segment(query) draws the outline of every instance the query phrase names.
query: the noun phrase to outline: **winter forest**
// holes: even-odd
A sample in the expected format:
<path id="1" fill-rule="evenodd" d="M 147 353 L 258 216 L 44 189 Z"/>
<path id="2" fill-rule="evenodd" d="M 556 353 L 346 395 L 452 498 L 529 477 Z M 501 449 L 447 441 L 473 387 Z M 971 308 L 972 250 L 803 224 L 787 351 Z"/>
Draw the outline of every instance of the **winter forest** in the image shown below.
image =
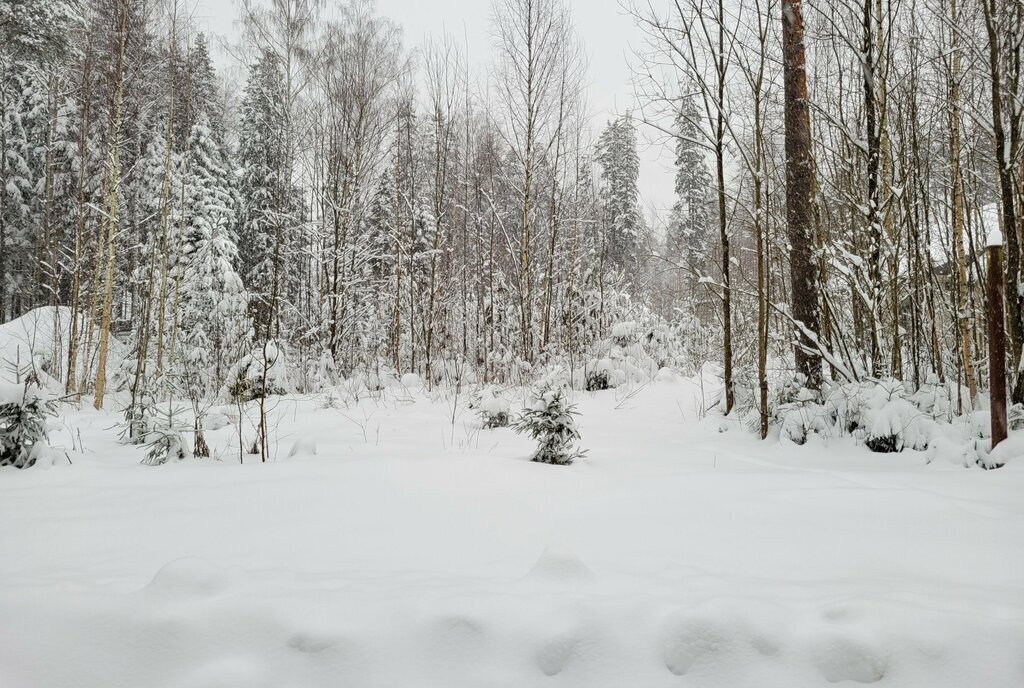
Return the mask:
<path id="1" fill-rule="evenodd" d="M 455 31 L 422 36 L 367 0 L 234 0 L 234 35 L 211 35 L 191 0 L 0 0 L 0 521 L 0 686 L 563 686 L 823 686 L 852 681 L 910 688 L 1024 683 L 1024 290 L 1024 4 L 1022 0 L 468 0 L 488 3 L 487 54 L 471 54 L 457 14 L 443 17 Z M 597 6 L 614 5 L 615 31 L 628 29 L 629 100 L 598 113 L 589 45 L 577 20 Z M 645 154 L 671 160 L 672 199 L 653 206 L 642 197 Z"/>

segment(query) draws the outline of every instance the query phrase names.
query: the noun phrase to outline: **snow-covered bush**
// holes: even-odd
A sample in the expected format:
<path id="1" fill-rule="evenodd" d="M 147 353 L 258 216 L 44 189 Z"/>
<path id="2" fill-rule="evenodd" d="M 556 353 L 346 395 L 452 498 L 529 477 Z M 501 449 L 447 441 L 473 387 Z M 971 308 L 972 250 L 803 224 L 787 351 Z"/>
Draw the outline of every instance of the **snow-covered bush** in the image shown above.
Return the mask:
<path id="1" fill-rule="evenodd" d="M 355 375 L 352 377 L 361 382 L 367 392 L 379 392 L 387 389 L 399 387 L 401 384 L 401 377 L 397 371 L 390 365 L 382 361 L 378 360 L 375 367 L 366 371 L 365 373 Z"/>
<path id="2" fill-rule="evenodd" d="M 955 380 L 940 381 L 937 375 L 933 372 L 927 375 L 924 383 L 907 398 L 916 405 L 921 412 L 938 421 L 953 422 L 957 416 L 963 413 L 968 413 L 979 408 L 978 403 L 984 404 L 983 394 L 977 398 L 972 398 L 968 386 L 961 384 L 958 389 L 958 384 Z"/>
<path id="3" fill-rule="evenodd" d="M 169 405 L 166 409 L 158 409 L 152 421 L 145 441 L 146 453 L 142 461 L 146 465 L 155 466 L 164 464 L 171 460 L 183 460 L 192 456 L 192 452 L 186 439 L 185 433 L 188 427 L 180 421 L 180 410 Z"/>
<path id="4" fill-rule="evenodd" d="M 1024 404 L 1014 404 L 1008 411 L 1008 427 L 1013 430 L 1019 430 L 1024 429 Z"/>
<path id="5" fill-rule="evenodd" d="M 126 408 L 124 421 L 120 425 L 119 440 L 124 443 L 137 445 L 145 442 L 154 417 L 157 413 L 156 404 L 156 397 L 148 380 L 142 379 L 136 395 L 135 403 Z"/>
<path id="6" fill-rule="evenodd" d="M 510 421 L 510 403 L 499 394 L 492 384 L 475 393 L 470 403 L 470 408 L 475 409 L 484 429 L 494 429 L 508 426 Z"/>
<path id="7" fill-rule="evenodd" d="M 513 426 L 516 432 L 528 435 L 539 443 L 531 461 L 561 465 L 568 465 L 585 454 L 583 450 L 573 449 L 573 445 L 581 436 L 576 426 L 575 417 L 578 413 L 566 397 L 567 391 L 566 387 L 546 381 L 538 385 L 532 393 L 530 405 L 525 408 Z"/>
<path id="8" fill-rule="evenodd" d="M 872 451 L 883 454 L 894 453 L 905 448 L 926 450 L 935 436 L 938 423 L 935 419 L 949 416 L 949 390 L 932 379 L 913 394 L 908 394 L 899 380 L 871 380 L 855 383 L 825 383 L 819 395 L 807 390 L 800 376 L 783 386 L 774 395 L 771 414 L 780 430 L 780 436 L 800 444 L 804 443 L 811 432 L 825 436 L 853 435 Z"/>
<path id="9" fill-rule="evenodd" d="M 605 359 L 598 362 L 597 366 L 587 372 L 585 386 L 586 391 L 601 391 L 606 390 L 612 387 L 609 370 L 611 364 Z"/>
<path id="10" fill-rule="evenodd" d="M 236 363 L 227 373 L 228 383 L 223 396 L 249 401 L 259 398 L 264 395 L 264 388 L 267 396 L 285 394 L 290 390 L 285 352 L 276 342 L 271 340 L 263 344 L 257 344 L 252 351 Z"/>
<path id="11" fill-rule="evenodd" d="M 775 415 L 780 425 L 780 437 L 799 445 L 806 444 L 809 434 L 829 435 L 834 422 L 834 416 L 825 405 L 819 403 L 817 395 L 805 387 L 805 380 L 800 374 L 781 388 L 776 396 Z"/>
<path id="12" fill-rule="evenodd" d="M 583 388 L 588 391 L 600 391 L 617 387 L 632 382 L 644 382 L 651 379 L 662 366 L 646 349 L 645 343 L 656 341 L 653 332 L 647 330 L 634 321 L 618 322 L 610 328 L 609 336 L 605 339 L 597 341 L 592 348 L 590 359 L 573 378 L 583 383 Z"/>
<path id="13" fill-rule="evenodd" d="M 798 376 L 776 392 L 772 405 L 774 418 L 780 429 L 780 436 L 802 445 L 810 433 L 826 436 L 853 435 L 874 453 L 895 453 L 905 449 L 926 450 L 935 436 L 937 424 L 931 413 L 941 416 L 949 413 L 949 394 L 947 389 L 933 382 L 909 396 L 903 384 L 896 380 L 872 380 L 855 383 L 825 383 L 820 395 L 807 390 L 802 379 Z"/>
<path id="14" fill-rule="evenodd" d="M 910 400 L 902 382 L 892 379 L 881 380 L 832 385 L 826 394 L 826 404 L 834 407 L 841 428 L 863 440 L 866 446 L 874 452 L 887 453 L 898 452 L 906 448 L 926 450 L 934 431 L 935 421 Z M 925 392 L 920 399 L 929 410 L 935 408 L 934 393 Z"/>
<path id="15" fill-rule="evenodd" d="M 53 397 L 39 385 L 35 375 L 30 375 L 23 384 L 0 384 L 0 466 L 13 466 L 17 468 L 24 468 L 34 465 L 48 446 L 48 418 L 56 414 L 56 403 Z"/>

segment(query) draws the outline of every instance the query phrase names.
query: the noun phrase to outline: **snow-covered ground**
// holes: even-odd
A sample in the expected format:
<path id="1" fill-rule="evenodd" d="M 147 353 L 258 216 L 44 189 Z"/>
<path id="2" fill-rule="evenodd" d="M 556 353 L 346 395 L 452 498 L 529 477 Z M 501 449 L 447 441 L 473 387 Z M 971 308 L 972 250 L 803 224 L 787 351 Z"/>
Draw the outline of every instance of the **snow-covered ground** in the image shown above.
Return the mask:
<path id="1" fill-rule="evenodd" d="M 1020 688 L 1024 683 L 1024 459 L 992 472 L 926 461 L 924 453 L 872 454 L 847 439 L 795 447 L 699 420 L 700 385 L 681 381 L 650 384 L 631 397 L 615 391 L 576 395 L 586 457 L 570 467 L 530 464 L 531 443 L 507 429 L 481 430 L 471 411 L 416 389 L 327 409 L 323 397 L 287 397 L 274 404 L 276 461 L 239 465 L 233 425 L 207 434 L 217 458 L 151 467 L 140 465 L 142 449 L 117 444 L 116 413 L 69 410 L 54 440 L 67 448 L 71 465 L 0 471 L 0 681 L 3 688 L 255 688 L 259 687 L 462 688 L 553 686 L 600 688 L 683 686 L 786 688 L 861 683 L 912 688 Z"/>

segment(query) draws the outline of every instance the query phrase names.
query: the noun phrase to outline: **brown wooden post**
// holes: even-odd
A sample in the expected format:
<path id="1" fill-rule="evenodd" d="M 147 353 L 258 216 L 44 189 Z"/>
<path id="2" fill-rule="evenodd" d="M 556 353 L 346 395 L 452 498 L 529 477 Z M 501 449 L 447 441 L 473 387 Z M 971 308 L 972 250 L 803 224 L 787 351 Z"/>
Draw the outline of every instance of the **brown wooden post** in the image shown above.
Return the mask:
<path id="1" fill-rule="evenodd" d="M 1006 358 L 1006 343 L 1004 327 L 1004 307 L 1002 249 L 1002 236 L 1000 230 L 996 229 L 989 234 L 987 243 L 988 265 L 987 283 L 988 309 L 987 313 L 990 387 L 991 431 L 993 449 L 1007 437 L 1007 397 L 1005 364 Z"/>

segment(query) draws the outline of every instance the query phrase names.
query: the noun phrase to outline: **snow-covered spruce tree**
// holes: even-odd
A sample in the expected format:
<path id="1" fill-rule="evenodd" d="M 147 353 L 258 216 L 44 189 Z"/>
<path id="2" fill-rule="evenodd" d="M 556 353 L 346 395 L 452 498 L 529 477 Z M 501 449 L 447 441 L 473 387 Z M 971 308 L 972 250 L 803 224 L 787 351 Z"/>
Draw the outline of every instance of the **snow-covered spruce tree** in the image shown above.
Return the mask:
<path id="1" fill-rule="evenodd" d="M 609 123 L 599 137 L 596 150 L 596 161 L 601 168 L 602 198 L 607 214 L 606 243 L 607 256 L 613 265 L 628 273 L 635 271 L 639 264 L 639 255 L 646 239 L 645 225 L 638 201 L 639 156 L 637 152 L 636 131 L 629 114 L 618 117 Z"/>
<path id="2" fill-rule="evenodd" d="M 152 466 L 162 465 L 171 460 L 182 460 L 193 457 L 185 438 L 185 434 L 187 427 L 180 419 L 180 410 L 169 403 L 166 408 L 154 408 L 150 414 L 153 419 L 145 443 L 147 451 L 141 463 Z"/>
<path id="3" fill-rule="evenodd" d="M 567 400 L 567 387 L 546 379 L 534 389 L 529 406 L 524 409 L 512 428 L 518 433 L 527 434 L 538 442 L 538 447 L 530 460 L 537 462 L 567 466 L 586 452 L 572 447 L 581 437 L 574 418 L 578 414 L 574 405 Z"/>
<path id="4" fill-rule="evenodd" d="M 18 468 L 25 468 L 33 465 L 38 459 L 42 450 L 46 448 L 48 435 L 48 418 L 56 414 L 55 402 L 52 396 L 40 386 L 35 375 L 31 373 L 23 384 L 11 384 L 0 386 L 0 466 L 12 466 Z"/>
<path id="5" fill-rule="evenodd" d="M 175 121 L 174 139 L 180 145 L 188 141 L 193 128 L 204 115 L 209 121 L 209 127 L 217 138 L 218 145 L 224 143 L 221 135 L 225 126 L 222 109 L 218 102 L 217 76 L 209 53 L 208 44 L 205 34 L 197 33 L 184 58 L 176 66 L 181 73 L 177 76 L 178 82 L 177 102 L 174 113 Z"/>
<path id="6" fill-rule="evenodd" d="M 145 348 L 147 357 L 155 359 L 155 352 L 165 350 L 169 343 L 169 328 L 159 328 L 160 323 L 166 324 L 170 314 L 167 306 L 170 273 L 180 255 L 181 201 L 183 165 L 179 155 L 168 149 L 168 123 L 165 113 L 158 113 L 145 123 L 145 146 L 137 161 L 131 184 L 131 194 L 140 219 L 136 232 L 138 236 L 138 255 L 131 281 L 138 285 L 142 314 L 135 331 L 134 349 Z M 159 334 L 164 341 L 156 340 Z"/>
<path id="7" fill-rule="evenodd" d="M 71 30 L 77 24 L 82 13 L 75 3 L 67 0 L 1 0 L 0 5 L 0 323 L 31 307 L 35 284 L 33 275 L 40 263 L 31 250 L 37 242 L 41 222 L 38 212 L 43 204 L 39 198 L 44 185 L 41 160 L 54 149 L 57 120 L 42 105 L 59 107 L 58 102 L 64 99 L 67 85 L 61 81 L 59 71 L 66 65 L 72 39 Z"/>
<path id="8" fill-rule="evenodd" d="M 673 206 L 668 228 L 667 247 L 671 258 L 683 261 L 690 269 L 699 269 L 698 256 L 706 251 L 713 241 L 707 194 L 713 184 L 696 124 L 700 117 L 692 95 L 681 99 L 675 125 L 675 184 L 676 200 Z"/>
<path id="9" fill-rule="evenodd" d="M 0 75 L 0 157 L 0 272 L 0 323 L 23 311 L 20 295 L 26 294 L 28 257 L 32 244 L 30 228 L 34 226 L 31 216 L 34 181 L 31 160 L 32 145 L 24 111 L 26 90 L 30 81 L 23 72 Z"/>
<path id="10" fill-rule="evenodd" d="M 287 188 L 286 172 L 293 162 L 288 159 L 285 128 L 286 90 L 280 59 L 273 52 L 264 52 L 250 73 L 241 107 L 238 158 L 240 170 L 239 193 L 242 203 L 238 219 L 238 236 L 244 238 L 240 246 L 240 273 L 251 295 L 250 307 L 257 335 L 264 340 L 276 333 L 273 322 L 278 316 L 276 300 L 281 298 L 288 271 L 287 263 L 294 234 L 301 218 L 299 194 L 295 189 Z"/>
<path id="11" fill-rule="evenodd" d="M 209 118 L 202 112 L 190 132 L 187 160 L 187 182 L 188 196 L 185 209 L 187 225 L 180 269 L 180 303 L 179 324 L 181 334 L 180 371 L 195 414 L 196 455 L 206 455 L 202 433 L 203 401 L 222 385 L 229 364 L 239 356 L 249 334 L 246 292 L 234 266 L 237 259 L 237 248 L 228 230 L 233 220 L 232 195 L 229 188 L 230 175 L 225 157 L 209 125 Z"/>

